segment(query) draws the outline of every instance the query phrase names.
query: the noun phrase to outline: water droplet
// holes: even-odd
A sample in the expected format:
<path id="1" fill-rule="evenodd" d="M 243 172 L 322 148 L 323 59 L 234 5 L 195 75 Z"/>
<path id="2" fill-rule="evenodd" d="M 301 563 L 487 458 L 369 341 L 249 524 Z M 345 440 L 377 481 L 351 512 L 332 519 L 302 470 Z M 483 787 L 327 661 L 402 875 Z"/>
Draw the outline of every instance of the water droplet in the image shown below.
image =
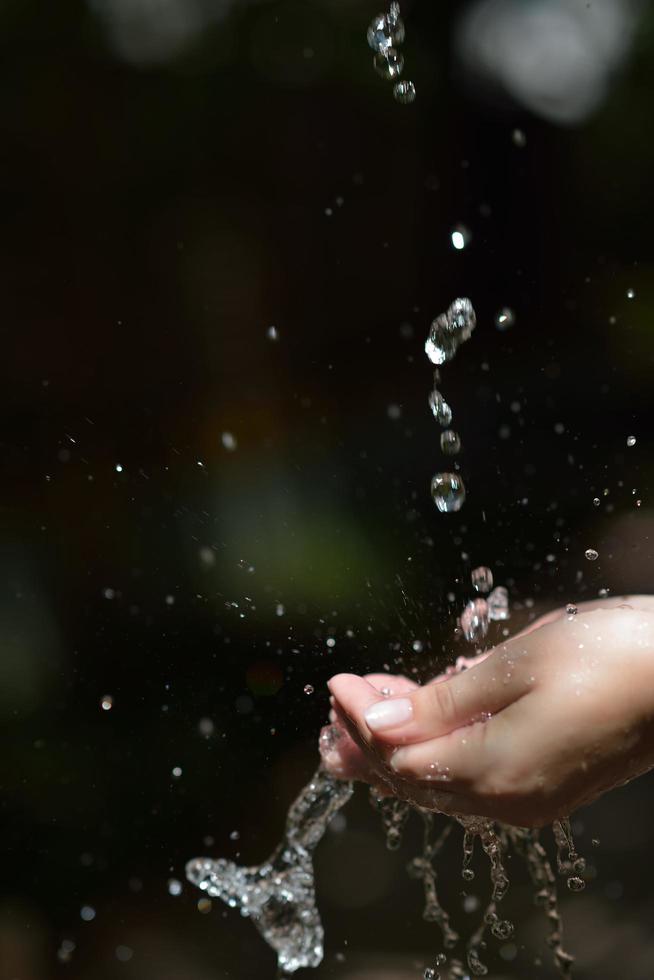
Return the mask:
<path id="1" fill-rule="evenodd" d="M 426 967 L 423 976 L 425 980 L 440 980 L 440 977 L 434 968 Z"/>
<path id="2" fill-rule="evenodd" d="M 489 613 L 488 604 L 485 599 L 476 599 L 468 602 L 460 618 L 460 626 L 464 636 L 468 642 L 476 642 L 487 634 L 489 626 Z"/>
<path id="3" fill-rule="evenodd" d="M 515 128 L 512 133 L 512 141 L 515 146 L 519 148 L 523 148 L 526 146 L 527 140 L 525 133 L 521 129 Z"/>
<path id="4" fill-rule="evenodd" d="M 277 603 L 275 610 L 276 614 L 276 616 L 281 617 L 285 615 L 285 606 L 281 603 Z"/>
<path id="5" fill-rule="evenodd" d="M 634 299 L 636 294 L 633 288 L 629 288 L 626 292 L 626 295 L 629 300 Z"/>
<path id="6" fill-rule="evenodd" d="M 383 78 L 390 81 L 397 78 L 401 75 L 404 65 L 404 56 L 394 48 L 392 47 L 382 52 L 378 53 L 374 56 L 373 63 L 376 72 Z"/>
<path id="7" fill-rule="evenodd" d="M 174 878 L 168 880 L 167 886 L 168 891 L 171 896 L 179 896 L 182 892 L 183 887 L 181 882 Z"/>
<path id="8" fill-rule="evenodd" d="M 587 560 L 591 561 L 595 561 L 599 556 L 598 551 L 592 548 L 585 549 L 585 556 Z"/>
<path id="9" fill-rule="evenodd" d="M 102 710 L 107 711 L 111 710 L 113 706 L 113 695 L 104 695 L 101 700 L 100 703 Z"/>
<path id="10" fill-rule="evenodd" d="M 430 361 L 436 365 L 440 365 L 452 359 L 461 344 L 469 339 L 476 325 L 476 316 L 470 300 L 466 298 L 456 298 L 447 311 L 434 319 L 430 327 L 430 331 L 425 344 L 425 351 Z"/>
<path id="11" fill-rule="evenodd" d="M 469 230 L 466 226 L 459 224 L 451 231 L 451 241 L 455 250 L 463 250 L 469 243 L 471 239 L 471 234 Z"/>
<path id="12" fill-rule="evenodd" d="M 120 473 L 124 472 L 123 471 L 123 466 L 119 463 L 115 465 L 115 472 Z"/>
<path id="13" fill-rule="evenodd" d="M 173 778 L 178 779 L 182 776 L 182 772 L 183 772 L 182 768 L 178 766 L 175 766 L 172 770 L 171 774 Z"/>
<path id="14" fill-rule="evenodd" d="M 464 868 L 461 873 L 462 877 L 465 881 L 469 882 L 473 881 L 475 877 L 475 873 L 473 869 L 469 868 Z"/>
<path id="15" fill-rule="evenodd" d="M 578 876 L 572 876 L 567 879 L 567 886 L 569 890 L 576 892 L 582 891 L 585 887 L 585 883 L 584 879 Z"/>
<path id="16" fill-rule="evenodd" d="M 236 438 L 230 431 L 226 431 L 221 434 L 221 439 L 223 447 L 228 451 L 232 452 L 236 450 L 238 444 Z"/>
<path id="17" fill-rule="evenodd" d="M 306 695 L 310 695 L 314 693 L 314 688 L 312 685 L 308 684 L 306 685 L 305 685 L 303 690 Z"/>
<path id="18" fill-rule="evenodd" d="M 277 329 L 273 324 L 267 328 L 266 335 L 269 340 L 273 341 L 277 341 L 279 338 L 279 334 Z"/>
<path id="19" fill-rule="evenodd" d="M 513 326 L 515 322 L 515 313 L 510 307 L 504 307 L 499 310 L 495 317 L 495 326 L 500 330 L 506 330 Z"/>
<path id="20" fill-rule="evenodd" d="M 96 910 L 90 906 L 86 905 L 81 908 L 80 912 L 80 916 L 83 921 L 88 922 L 93 921 L 96 916 Z"/>
<path id="21" fill-rule="evenodd" d="M 484 566 L 480 566 L 471 571 L 471 582 L 476 592 L 483 594 L 489 593 L 493 587 L 493 574 L 490 568 Z"/>
<path id="22" fill-rule="evenodd" d="M 578 607 L 572 603 L 568 603 L 566 606 L 566 611 L 567 615 L 572 616 L 576 615 L 578 611 Z"/>
<path id="23" fill-rule="evenodd" d="M 459 475 L 454 473 L 438 473 L 431 480 L 431 495 L 439 511 L 445 513 L 458 512 L 463 505 L 466 495 L 465 487 L 463 481 Z"/>
<path id="24" fill-rule="evenodd" d="M 626 441 L 628 447 L 633 447 L 636 443 L 637 440 L 635 436 L 631 435 L 632 436 L 628 436 Z"/>
<path id="25" fill-rule="evenodd" d="M 203 897 L 198 900 L 197 905 L 198 911 L 202 914 L 207 914 L 211 912 L 212 908 L 212 902 L 210 898 Z"/>
<path id="26" fill-rule="evenodd" d="M 336 643 L 336 639 L 333 637 L 328 637 L 326 640 L 326 646 L 331 649 L 335 648 Z"/>
<path id="27" fill-rule="evenodd" d="M 502 940 L 507 940 L 513 935 L 514 927 L 512 923 L 508 920 L 501 920 L 493 923 L 491 926 L 491 932 L 495 938 Z"/>
<path id="28" fill-rule="evenodd" d="M 488 597 L 489 618 L 493 621 L 505 621 L 510 617 L 508 590 L 502 586 L 496 586 Z"/>
<path id="29" fill-rule="evenodd" d="M 600 506 L 600 498 L 596 497 L 594 498 L 593 499 L 593 505 L 597 507 L 598 506 Z"/>
<path id="30" fill-rule="evenodd" d="M 404 80 L 396 83 L 393 88 L 393 95 L 396 102 L 404 105 L 413 103 L 416 97 L 416 89 L 414 83 L 409 80 Z"/>
<path id="31" fill-rule="evenodd" d="M 417 639 L 412 642 L 412 649 L 417 653 L 421 653 L 423 650 L 423 642 Z"/>
<path id="32" fill-rule="evenodd" d="M 390 419 L 395 420 L 399 420 L 402 415 L 402 409 L 400 405 L 396 404 L 390 404 L 387 408 L 387 415 Z"/>
<path id="33" fill-rule="evenodd" d="M 441 450 L 447 455 L 455 455 L 459 453 L 461 448 L 461 441 L 458 433 L 450 429 L 448 429 L 441 433 L 440 442 Z"/>
<path id="34" fill-rule="evenodd" d="M 132 959 L 133 955 L 133 949 L 125 945 L 118 945 L 115 950 L 115 954 L 117 959 L 121 962 L 127 962 Z"/>
<path id="35" fill-rule="evenodd" d="M 237 830 L 233 830 L 229 835 L 230 840 L 235 842 L 236 841 L 240 840 L 240 832 Z"/>
<path id="36" fill-rule="evenodd" d="M 379 13 L 371 22 L 367 32 L 368 45 L 377 53 L 382 53 L 402 43 L 405 36 L 404 24 L 399 15 L 399 8 L 394 4 L 388 14 Z"/>

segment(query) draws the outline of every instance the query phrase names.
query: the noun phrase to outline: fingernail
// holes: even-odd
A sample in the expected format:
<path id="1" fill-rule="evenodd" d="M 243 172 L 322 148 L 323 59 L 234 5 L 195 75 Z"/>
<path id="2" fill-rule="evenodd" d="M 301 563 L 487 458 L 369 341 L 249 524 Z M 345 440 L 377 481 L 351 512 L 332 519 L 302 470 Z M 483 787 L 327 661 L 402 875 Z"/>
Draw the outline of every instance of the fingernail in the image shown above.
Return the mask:
<path id="1" fill-rule="evenodd" d="M 369 707 L 364 715 L 366 723 L 371 731 L 375 732 L 399 726 L 411 719 L 413 712 L 413 706 L 411 700 L 404 698 L 382 700 Z"/>

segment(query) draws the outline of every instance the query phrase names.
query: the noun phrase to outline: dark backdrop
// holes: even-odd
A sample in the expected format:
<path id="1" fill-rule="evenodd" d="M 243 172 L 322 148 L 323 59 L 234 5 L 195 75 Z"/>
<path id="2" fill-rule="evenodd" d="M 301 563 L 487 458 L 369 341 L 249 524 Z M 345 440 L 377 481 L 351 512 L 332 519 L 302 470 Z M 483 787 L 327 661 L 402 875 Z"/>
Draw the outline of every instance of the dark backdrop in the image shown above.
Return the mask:
<path id="1" fill-rule="evenodd" d="M 461 651 L 451 638 L 472 566 L 487 563 L 512 594 L 516 625 L 539 609 L 611 591 L 649 589 L 652 577 L 652 290 L 651 123 L 654 22 L 645 7 L 629 57 L 594 116 L 567 128 L 543 121 L 464 72 L 454 55 L 454 26 L 467 4 L 418 0 L 407 8 L 406 73 L 419 88 L 414 106 L 398 106 L 373 70 L 364 30 L 377 5 L 361 0 L 216 4 L 212 20 L 172 51 L 149 56 L 148 37 L 111 27 L 131 5 L 96 3 L 5 0 L 0 5 L 0 268 L 3 341 L 1 655 L 3 882 L 0 916 L 3 979 L 11 980 L 273 977 L 273 959 L 248 923 L 218 905 L 200 915 L 192 887 L 170 896 L 167 879 L 182 879 L 185 860 L 201 852 L 259 861 L 279 838 L 287 806 L 316 766 L 315 739 L 328 705 L 323 681 L 332 673 L 395 663 L 426 676 Z M 433 960 L 439 937 L 420 918 L 421 900 L 401 868 L 412 848 L 390 855 L 362 791 L 318 852 L 319 890 L 327 931 L 327 958 L 315 977 L 408 980 Z M 571 944 L 582 960 L 578 976 L 651 978 L 654 949 L 651 933 L 652 780 L 644 778 L 579 815 L 580 843 L 597 874 L 583 895 L 565 898 Z M 476 333 L 443 378 L 461 438 L 468 501 L 458 516 L 438 515 L 428 495 L 430 476 L 442 465 L 437 430 L 425 404 L 432 373 L 421 349 L 428 324 L 457 295 L 470 295 L 480 319 Z M 503 959 L 493 952 L 494 976 L 551 976 L 540 928 L 518 871 L 519 931 Z M 463 921 L 458 838 L 443 861 L 442 889 Z M 166 6 L 138 0 L 157 38 Z M 449 235 L 459 222 L 472 232 L 468 247 L 456 253 Z M 515 310 L 515 326 L 500 333 L 492 321 L 504 305 Z M 601 554 L 592 567 L 582 556 L 588 546 Z"/>

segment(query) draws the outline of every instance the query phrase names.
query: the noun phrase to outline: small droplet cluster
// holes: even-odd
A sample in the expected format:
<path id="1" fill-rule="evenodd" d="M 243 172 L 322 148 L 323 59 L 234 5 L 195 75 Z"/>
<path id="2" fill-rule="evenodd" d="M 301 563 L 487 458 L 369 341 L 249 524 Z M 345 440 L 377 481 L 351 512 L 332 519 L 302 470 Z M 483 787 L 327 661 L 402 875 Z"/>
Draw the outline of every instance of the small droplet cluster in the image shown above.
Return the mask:
<path id="1" fill-rule="evenodd" d="M 493 574 L 490 568 L 481 565 L 471 572 L 471 581 L 474 589 L 478 594 L 487 595 L 487 599 L 479 597 L 468 601 L 459 619 L 459 625 L 464 638 L 471 643 L 478 643 L 488 634 L 490 621 L 504 621 L 510 617 L 508 591 L 504 586 L 493 587 Z"/>
<path id="2" fill-rule="evenodd" d="M 398 104 L 410 104 L 415 100 L 416 92 L 414 83 L 409 80 L 399 80 L 404 68 L 404 57 L 397 47 L 403 43 L 405 36 L 405 27 L 400 15 L 400 5 L 396 2 L 391 2 L 388 13 L 380 13 L 372 20 L 367 33 L 368 44 L 375 53 L 373 61 L 374 70 L 385 80 L 394 82 L 393 95 Z"/>

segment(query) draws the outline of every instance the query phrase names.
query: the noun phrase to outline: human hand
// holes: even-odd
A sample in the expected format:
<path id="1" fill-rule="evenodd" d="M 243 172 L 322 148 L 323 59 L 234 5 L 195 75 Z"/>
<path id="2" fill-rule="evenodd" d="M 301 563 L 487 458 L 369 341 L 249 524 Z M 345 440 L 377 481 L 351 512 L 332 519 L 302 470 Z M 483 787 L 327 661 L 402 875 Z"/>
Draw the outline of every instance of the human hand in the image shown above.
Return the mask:
<path id="1" fill-rule="evenodd" d="M 448 812 L 482 815 L 519 825 L 542 825 L 654 766 L 654 604 L 648 596 L 580 606 L 578 614 L 549 617 L 501 645 L 471 669 L 423 687 L 400 687 L 397 677 L 391 680 L 392 696 L 381 695 L 380 684 L 352 675 L 338 675 L 329 682 L 339 722 L 348 732 L 334 750 L 339 758 L 325 763 L 337 776 L 360 778 L 419 805 Z"/>

